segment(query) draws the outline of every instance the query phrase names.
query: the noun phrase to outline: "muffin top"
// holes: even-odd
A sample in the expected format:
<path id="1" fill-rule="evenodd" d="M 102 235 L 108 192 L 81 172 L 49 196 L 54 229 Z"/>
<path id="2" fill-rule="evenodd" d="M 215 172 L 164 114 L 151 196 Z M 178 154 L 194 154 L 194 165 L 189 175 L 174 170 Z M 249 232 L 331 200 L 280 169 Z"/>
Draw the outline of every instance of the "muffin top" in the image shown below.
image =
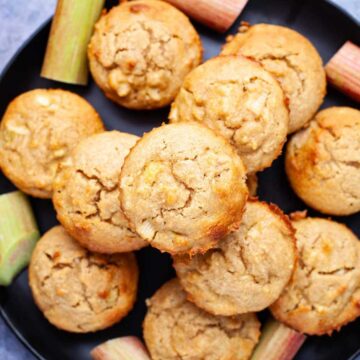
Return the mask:
<path id="1" fill-rule="evenodd" d="M 181 284 L 188 293 L 188 299 L 211 314 L 228 316 L 250 312 L 263 310 L 275 301 L 288 283 L 293 273 L 296 259 L 296 252 L 294 231 L 287 218 L 276 206 L 255 200 L 251 200 L 247 202 L 241 224 L 238 230 L 230 234 L 218 243 L 216 247 L 210 250 L 203 255 L 174 257 L 174 265 Z"/>
<path id="2" fill-rule="evenodd" d="M 144 338 L 153 360 L 180 360 L 185 359 L 220 360 L 236 359 L 241 360 L 250 359 L 251 354 L 260 336 L 260 324 L 255 315 L 251 313 L 233 317 L 224 317 L 211 315 L 200 309 L 186 300 L 186 295 L 175 278 L 161 287 L 148 302 L 148 311 L 144 323 Z"/>
<path id="3" fill-rule="evenodd" d="M 308 39 L 297 32 L 288 28 L 276 25 L 264 24 L 258 24 L 253 26 L 247 26 L 240 28 L 240 32 L 235 37 L 230 36 L 222 51 L 222 55 L 240 54 L 257 61 L 278 80 L 282 87 L 286 96 L 290 111 L 290 115 L 289 132 L 291 133 L 303 127 L 315 114 L 322 102 L 326 92 L 326 79 L 322 61 L 317 51 Z"/>
<path id="4" fill-rule="evenodd" d="M 134 109 L 152 109 L 162 107 L 169 104 L 174 98 L 186 74 L 201 62 L 202 56 L 202 49 L 199 36 L 185 15 L 175 8 L 163 1 L 151 0 L 138 0 L 120 4 L 112 8 L 108 13 L 103 15 L 96 25 L 94 34 L 89 45 L 88 53 L 90 64 L 90 69 L 95 80 L 109 98 L 123 106 Z"/>
<path id="5" fill-rule="evenodd" d="M 62 170 L 54 183 L 54 193 L 53 200 L 58 219 L 69 233 L 84 246 L 90 250 L 103 253 L 125 252 L 135 250 L 145 246 L 147 242 L 130 230 L 128 221 L 125 217 L 120 206 L 118 182 L 124 159 L 130 150 L 138 140 L 136 136 L 116 131 L 112 131 L 94 135 L 82 141 L 73 151 L 67 163 L 62 166 Z"/>
<path id="6" fill-rule="evenodd" d="M 313 218 L 299 219 L 292 222 L 296 230 L 297 245 L 299 253 L 298 263 L 293 278 L 279 299 L 272 305 L 271 310 L 274 316 L 279 320 L 298 331 L 311 335 L 331 334 L 332 330 L 337 330 L 360 315 L 360 243 L 358 239 L 346 226 L 327 219 Z"/>
<path id="7" fill-rule="evenodd" d="M 126 157 L 120 176 L 121 205 L 134 230 L 152 245 L 160 250 L 172 253 L 188 253 L 205 252 L 239 223 L 248 193 L 245 181 L 245 171 L 240 158 L 228 142 L 204 126 L 194 123 L 182 123 L 161 126 L 144 135 Z"/>
<path id="8" fill-rule="evenodd" d="M 253 61 L 239 56 L 221 56 L 210 60 L 199 66 L 187 76 L 172 106 L 169 117 L 171 122 L 198 121 L 216 131 L 226 138 L 237 150 L 243 161 L 248 173 L 256 172 L 270 166 L 272 162 L 280 153 L 288 131 L 289 116 L 282 90 L 275 78 Z"/>
<path id="9" fill-rule="evenodd" d="M 308 128 L 294 135 L 287 146 L 286 157 L 286 171 L 292 187 L 297 194 L 301 198 L 310 206 L 324 213 L 334 215 L 348 215 L 360 211 L 360 110 L 345 107 L 331 107 L 318 113 Z"/>
<path id="10" fill-rule="evenodd" d="M 86 100 L 75 94 L 67 91 L 56 89 L 37 89 L 22 94 L 16 98 L 9 104 L 0 124 L 0 166 L 5 175 L 19 188 L 26 193 L 36 197 L 48 198 L 52 196 L 54 179 L 58 170 L 59 163 L 67 158 L 72 148 L 82 139 L 104 130 L 103 125 L 99 116 L 94 109 Z"/>
<path id="11" fill-rule="evenodd" d="M 65 232 L 64 227 L 56 226 L 47 232 L 38 242 L 32 255 L 29 270 L 30 286 L 36 303 L 47 319 L 55 326 L 66 331 L 81 333 L 96 331 L 111 326 L 125 316 L 132 308 L 136 297 L 138 274 L 138 270 L 135 257 L 132 253 L 120 254 L 108 256 L 91 253 L 83 248 Z"/>

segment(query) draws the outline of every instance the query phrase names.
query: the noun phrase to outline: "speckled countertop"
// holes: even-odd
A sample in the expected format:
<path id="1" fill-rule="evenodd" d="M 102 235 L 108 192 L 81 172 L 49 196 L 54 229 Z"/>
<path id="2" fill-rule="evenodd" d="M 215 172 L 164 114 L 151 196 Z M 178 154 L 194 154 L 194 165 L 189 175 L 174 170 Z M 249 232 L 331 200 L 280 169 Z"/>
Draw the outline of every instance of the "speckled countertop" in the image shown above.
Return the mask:
<path id="1" fill-rule="evenodd" d="M 23 41 L 27 39 L 29 35 L 53 13 L 56 2 L 56 0 L 0 0 L 0 72 L 9 61 Z M 0 360 L 34 360 L 34 358 L 24 347 L 11 332 L 0 317 Z M 360 0 L 332 0 L 345 9 L 360 21 Z"/>

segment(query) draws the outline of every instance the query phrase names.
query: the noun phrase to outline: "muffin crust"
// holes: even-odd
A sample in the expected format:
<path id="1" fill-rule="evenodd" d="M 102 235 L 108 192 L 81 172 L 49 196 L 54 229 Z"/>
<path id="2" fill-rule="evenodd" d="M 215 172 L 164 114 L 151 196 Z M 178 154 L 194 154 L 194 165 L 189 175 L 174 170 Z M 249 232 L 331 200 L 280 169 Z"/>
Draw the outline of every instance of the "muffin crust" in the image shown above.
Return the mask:
<path id="1" fill-rule="evenodd" d="M 287 217 L 276 206 L 255 200 L 249 200 L 246 205 L 241 225 L 237 231 L 230 234 L 218 243 L 216 247 L 203 254 L 192 257 L 184 256 L 174 256 L 174 266 L 182 286 L 188 293 L 188 299 L 211 314 L 228 316 L 263 310 L 275 301 L 288 283 L 293 273 L 296 259 L 296 252 L 294 231 Z"/>
<path id="2" fill-rule="evenodd" d="M 53 202 L 57 213 L 57 217 L 60 222 L 71 235 L 89 250 L 104 253 L 125 252 L 140 249 L 148 244 L 129 228 L 129 224 L 122 211 L 119 201 L 119 193 L 118 182 L 122 165 L 125 157 L 138 140 L 136 136 L 116 131 L 111 131 L 92 136 L 82 141 L 73 151 L 66 166 L 65 164 L 54 184 L 54 193 Z"/>
<path id="3" fill-rule="evenodd" d="M 63 227 L 57 226 L 50 230 L 41 238 L 36 246 L 31 259 L 29 270 L 29 277 L 30 285 L 35 302 L 48 320 L 57 327 L 67 331 L 79 333 L 91 332 L 106 328 L 121 320 L 132 308 L 136 298 L 138 275 L 138 271 L 135 256 L 131 253 L 107 256 L 90 253 L 82 247 L 66 233 Z"/>
<path id="4" fill-rule="evenodd" d="M 144 323 L 144 338 L 153 360 L 228 360 L 232 359 L 241 360 L 250 359 L 251 354 L 260 336 L 260 324 L 255 315 L 251 313 L 234 317 L 216 317 L 201 310 L 186 300 L 186 294 L 181 288 L 177 280 L 173 279 L 161 287 L 148 302 L 148 311 Z"/>
<path id="5" fill-rule="evenodd" d="M 143 136 L 126 158 L 120 175 L 120 189 L 121 205 L 133 229 L 153 246 L 160 250 L 172 253 L 191 253 L 204 252 L 213 246 L 220 239 L 239 224 L 248 193 L 245 181 L 245 170 L 240 159 L 233 148 L 225 140 L 204 126 L 194 123 L 182 123 L 162 126 Z"/>
<path id="6" fill-rule="evenodd" d="M 253 174 L 247 174 L 246 184 L 247 184 L 250 196 L 254 197 L 257 195 L 258 185 L 258 177 L 256 173 L 251 173 Z"/>
<path id="7" fill-rule="evenodd" d="M 272 314 L 279 320 L 298 331 L 311 335 L 331 334 L 334 330 L 338 330 L 344 325 L 353 320 L 360 315 L 360 243 L 358 239 L 345 225 L 329 220 L 317 218 L 306 218 L 293 221 L 296 232 L 297 244 L 299 252 L 299 258 L 297 268 L 291 281 L 281 296 L 271 307 Z"/>
<path id="8" fill-rule="evenodd" d="M 36 89 L 22 94 L 16 98 L 9 104 L 0 124 L 0 167 L 4 173 L 16 186 L 29 195 L 42 198 L 51 198 L 53 190 L 53 182 L 58 170 L 60 162 L 65 160 L 73 148 L 82 139 L 96 133 L 102 132 L 104 128 L 101 119 L 92 106 L 84 99 L 73 93 L 58 89 Z"/>
<path id="9" fill-rule="evenodd" d="M 332 107 L 319 112 L 311 122 L 309 127 L 294 135 L 291 139 L 287 147 L 285 165 L 286 170 L 291 186 L 300 198 L 311 207 L 326 214 L 337 215 L 349 215 L 360 211 L 360 110 L 344 107 Z"/>
<path id="10" fill-rule="evenodd" d="M 259 171 L 271 165 L 272 161 L 280 155 L 288 130 L 289 116 L 282 90 L 276 80 L 256 63 L 240 56 L 224 56 L 211 59 L 194 70 L 187 76 L 182 87 L 171 108 L 169 118 L 172 123 L 191 121 L 198 121 L 224 136 L 237 150 L 243 161 L 248 173 Z"/>
<path id="11" fill-rule="evenodd" d="M 199 36 L 185 15 L 166 2 L 154 0 L 136 0 L 113 7 L 108 13 L 103 15 L 95 27 L 95 31 L 88 48 L 88 53 L 90 64 L 90 69 L 95 80 L 107 97 L 123 106 L 134 109 L 154 109 L 168 105 L 175 97 L 186 74 L 201 62 L 202 56 L 202 49 Z"/>
<path id="12" fill-rule="evenodd" d="M 221 53 L 223 55 L 242 55 L 257 61 L 268 71 L 275 76 L 281 85 L 287 98 L 290 111 L 289 133 L 296 131 L 303 127 L 314 115 L 320 106 L 326 93 L 326 79 L 322 61 L 317 51 L 308 39 L 295 31 L 288 28 L 276 25 L 264 24 L 258 24 L 253 26 L 247 26 L 240 28 L 240 32 L 235 37 L 230 36 Z"/>

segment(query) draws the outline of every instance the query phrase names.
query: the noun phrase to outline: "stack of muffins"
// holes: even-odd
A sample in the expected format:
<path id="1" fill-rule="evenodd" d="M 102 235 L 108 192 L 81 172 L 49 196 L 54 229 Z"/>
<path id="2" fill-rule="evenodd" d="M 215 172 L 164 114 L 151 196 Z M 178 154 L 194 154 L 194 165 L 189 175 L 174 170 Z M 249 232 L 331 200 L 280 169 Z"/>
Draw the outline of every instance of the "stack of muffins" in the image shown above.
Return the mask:
<path id="1" fill-rule="evenodd" d="M 316 114 L 326 93 L 326 80 L 320 56 L 308 40 L 294 30 L 274 25 L 243 25 L 238 34 L 229 38 L 220 55 L 200 65 L 202 54 L 200 38 L 186 16 L 167 3 L 156 0 L 135 0 L 112 8 L 97 24 L 88 50 L 91 72 L 96 82 L 108 98 L 129 109 L 155 109 L 171 104 L 170 124 L 160 126 L 140 138 L 117 131 L 105 131 L 97 112 L 82 98 L 64 90 L 34 90 L 21 95 L 10 104 L 1 122 L 0 135 L 0 166 L 5 175 L 20 189 L 33 196 L 52 199 L 60 224 L 42 236 L 33 254 L 29 270 L 30 284 L 36 303 L 50 322 L 59 328 L 73 332 L 90 332 L 106 328 L 122 319 L 132 308 L 136 299 L 138 272 L 134 251 L 149 245 L 172 255 L 177 277 L 164 285 L 147 303 L 148 311 L 144 323 L 144 338 L 152 359 L 249 359 L 260 335 L 260 325 L 255 313 L 268 308 L 277 319 L 300 332 L 312 335 L 330 334 L 360 315 L 360 242 L 346 226 L 327 219 L 305 217 L 305 213 L 292 214 L 291 219 L 277 207 L 254 198 L 257 186 L 256 173 L 265 169 L 280 155 L 288 134 L 293 133 L 286 152 L 286 169 L 292 188 L 310 206 L 328 215 L 348 215 L 360 211 L 360 111 L 348 108 L 330 108 Z"/>

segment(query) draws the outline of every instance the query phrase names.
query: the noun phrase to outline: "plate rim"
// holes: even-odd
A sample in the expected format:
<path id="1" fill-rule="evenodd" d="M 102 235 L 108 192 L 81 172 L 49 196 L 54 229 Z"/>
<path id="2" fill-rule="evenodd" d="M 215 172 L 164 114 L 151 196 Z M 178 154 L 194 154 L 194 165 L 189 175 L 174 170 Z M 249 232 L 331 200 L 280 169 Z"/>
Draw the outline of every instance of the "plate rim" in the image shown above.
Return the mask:
<path id="1" fill-rule="evenodd" d="M 48 25 L 51 20 L 53 16 L 51 15 L 44 20 L 22 43 L 15 52 L 10 58 L 0 73 L 0 82 L 2 82 L 4 77 L 19 55 L 36 36 Z M 9 318 L 2 305 L 0 301 L 0 315 L 3 320 L 5 324 L 22 344 L 33 356 L 39 360 L 48 360 L 40 354 L 20 332 L 12 322 Z M 323 0 L 323 2 L 337 11 L 354 23 L 356 26 L 360 27 L 360 20 L 356 20 L 358 19 L 346 9 L 342 8 L 339 4 L 335 3 L 331 0 Z M 355 360 L 359 358 L 360 352 L 360 347 L 348 360 Z M 0 286 L 0 295 L 3 290 L 3 286 Z"/>
<path id="2" fill-rule="evenodd" d="M 4 77 L 19 55 L 34 38 L 46 27 L 52 18 L 52 16 L 49 16 L 26 38 L 11 57 L 4 67 L 0 73 L 0 82 L 2 82 Z M 20 332 L 12 322 L 9 318 L 3 307 L 0 302 L 0 315 L 8 329 L 12 330 L 11 331 L 20 342 L 29 352 L 32 355 L 39 360 L 48 360 L 40 354 Z M 4 286 L 0 286 L 0 295 L 3 290 Z M 24 270 L 20 271 L 23 272 Z"/>

